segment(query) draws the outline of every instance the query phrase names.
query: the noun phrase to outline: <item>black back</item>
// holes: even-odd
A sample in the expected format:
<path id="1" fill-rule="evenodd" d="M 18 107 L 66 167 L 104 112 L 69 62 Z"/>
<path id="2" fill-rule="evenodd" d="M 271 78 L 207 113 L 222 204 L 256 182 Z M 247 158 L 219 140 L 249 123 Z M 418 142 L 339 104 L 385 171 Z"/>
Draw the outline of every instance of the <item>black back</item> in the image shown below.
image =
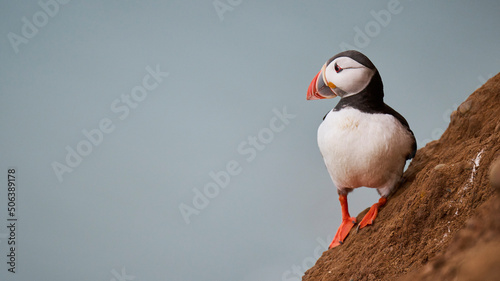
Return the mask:
<path id="1" fill-rule="evenodd" d="M 377 114 L 389 114 L 396 118 L 411 134 L 413 137 L 412 153 L 407 156 L 407 160 L 414 157 L 417 149 L 416 140 L 412 131 L 406 119 L 391 107 L 384 103 L 384 96 L 382 79 L 378 71 L 372 62 L 364 55 L 357 51 L 351 50 L 349 51 L 341 52 L 330 59 L 327 63 L 328 64 L 336 58 L 341 57 L 349 57 L 353 59 L 367 67 L 376 71 L 367 87 L 357 94 L 339 99 L 340 100 L 332 111 L 338 111 L 344 108 L 354 108 L 364 113 Z"/>

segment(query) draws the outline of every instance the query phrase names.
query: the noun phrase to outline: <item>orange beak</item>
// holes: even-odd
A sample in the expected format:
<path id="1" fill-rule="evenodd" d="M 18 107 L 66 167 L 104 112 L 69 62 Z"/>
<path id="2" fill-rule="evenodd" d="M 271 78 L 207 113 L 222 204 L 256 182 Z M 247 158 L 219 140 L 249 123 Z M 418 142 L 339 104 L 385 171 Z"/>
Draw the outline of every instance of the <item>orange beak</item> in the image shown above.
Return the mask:
<path id="1" fill-rule="evenodd" d="M 307 100 L 313 100 L 333 98 L 337 96 L 333 91 L 332 88 L 336 88 L 334 84 L 330 82 L 325 83 L 324 71 L 326 66 L 325 64 L 320 71 L 316 75 L 311 82 L 308 88 L 307 93 Z"/>

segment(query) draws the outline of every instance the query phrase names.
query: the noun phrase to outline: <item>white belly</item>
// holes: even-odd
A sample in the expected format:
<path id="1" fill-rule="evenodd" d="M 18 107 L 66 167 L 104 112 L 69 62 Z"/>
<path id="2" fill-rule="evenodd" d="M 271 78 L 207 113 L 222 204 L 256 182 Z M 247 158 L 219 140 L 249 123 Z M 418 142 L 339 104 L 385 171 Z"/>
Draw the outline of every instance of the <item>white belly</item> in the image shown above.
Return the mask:
<path id="1" fill-rule="evenodd" d="M 327 168 L 334 183 L 341 193 L 345 193 L 347 189 L 356 188 L 361 186 L 379 188 L 380 195 L 388 195 L 391 190 L 401 177 L 406 160 L 406 156 L 411 153 L 413 138 L 406 128 L 395 118 L 388 114 L 372 114 L 364 113 L 352 108 L 346 108 L 339 111 L 330 112 L 319 127 L 318 132 L 318 144 Z"/>

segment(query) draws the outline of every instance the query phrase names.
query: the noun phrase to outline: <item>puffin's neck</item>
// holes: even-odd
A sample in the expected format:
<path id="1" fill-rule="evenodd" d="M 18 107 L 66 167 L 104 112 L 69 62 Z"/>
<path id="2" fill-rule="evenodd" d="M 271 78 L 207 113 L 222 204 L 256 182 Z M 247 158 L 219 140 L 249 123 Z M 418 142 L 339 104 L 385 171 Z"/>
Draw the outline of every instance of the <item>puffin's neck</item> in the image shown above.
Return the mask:
<path id="1" fill-rule="evenodd" d="M 378 71 L 377 71 L 370 82 L 367 87 L 357 94 L 341 98 L 339 102 L 334 109 L 336 111 L 347 107 L 351 107 L 367 113 L 375 113 L 380 112 L 385 105 L 384 100 L 383 84 Z"/>

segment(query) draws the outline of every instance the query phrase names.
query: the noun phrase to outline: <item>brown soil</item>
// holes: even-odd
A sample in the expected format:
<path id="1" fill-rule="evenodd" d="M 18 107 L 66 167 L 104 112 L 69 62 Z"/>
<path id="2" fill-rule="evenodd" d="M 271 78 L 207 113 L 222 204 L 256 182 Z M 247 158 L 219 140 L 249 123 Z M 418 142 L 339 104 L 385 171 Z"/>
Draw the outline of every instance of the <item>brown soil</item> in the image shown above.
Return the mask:
<path id="1" fill-rule="evenodd" d="M 475 92 L 452 113 L 450 125 L 439 140 L 431 142 L 419 150 L 405 173 L 400 187 L 389 199 L 387 204 L 380 212 L 374 224 L 357 232 L 354 227 L 343 245 L 324 252 L 315 265 L 304 274 L 303 281 L 347 280 L 500 280 L 500 192 L 497 196 L 490 184 L 490 166 L 500 154 L 500 74 L 498 74 Z M 356 216 L 359 222 L 368 209 Z"/>

